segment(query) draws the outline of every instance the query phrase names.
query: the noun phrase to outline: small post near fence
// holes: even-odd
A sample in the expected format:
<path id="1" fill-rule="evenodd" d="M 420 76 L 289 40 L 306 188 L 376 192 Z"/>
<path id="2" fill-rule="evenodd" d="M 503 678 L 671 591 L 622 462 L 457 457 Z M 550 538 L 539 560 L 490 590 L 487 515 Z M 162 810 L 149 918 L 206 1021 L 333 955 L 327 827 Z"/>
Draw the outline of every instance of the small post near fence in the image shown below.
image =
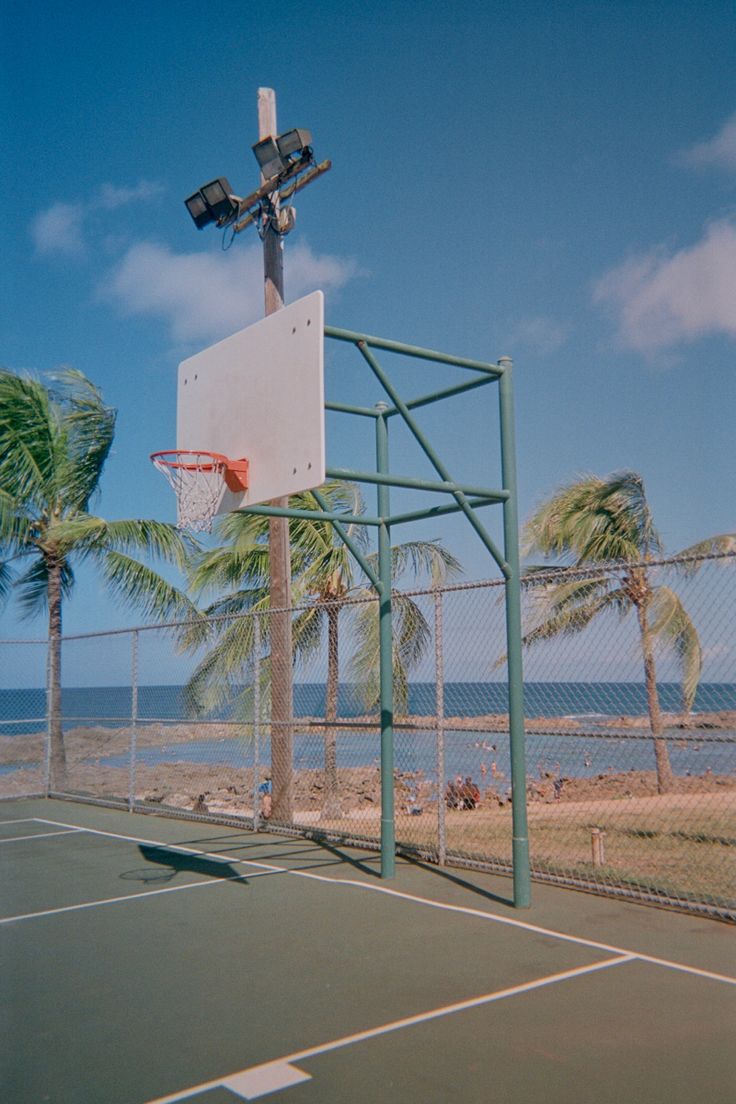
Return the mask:
<path id="1" fill-rule="evenodd" d="M 51 699 L 51 649 L 47 642 L 46 681 L 46 732 L 44 754 L 44 795 L 48 798 L 51 788 L 51 740 L 52 722 Z"/>
<path id="2" fill-rule="evenodd" d="M 443 611 L 443 594 L 437 588 L 434 592 L 435 665 L 435 675 L 436 697 L 435 707 L 436 715 L 436 762 L 437 784 L 438 860 L 439 865 L 445 865 L 447 848 L 446 833 L 445 778 L 445 733 L 444 718 L 445 714 L 444 695 Z"/>
<path id="3" fill-rule="evenodd" d="M 261 628 L 259 614 L 254 614 L 253 638 L 254 656 L 253 730 L 253 770 L 252 789 L 253 811 L 253 831 L 258 832 L 260 821 L 259 788 L 259 752 L 260 730 L 260 712 L 261 708 L 260 693 Z"/>
<path id="4" fill-rule="evenodd" d="M 129 788 L 128 808 L 130 812 L 134 812 L 136 788 L 137 725 L 138 715 L 138 654 L 139 634 L 136 629 L 132 634 L 131 651 L 131 726 L 130 749 Z"/>
<path id="5" fill-rule="evenodd" d="M 591 838 L 592 860 L 593 866 L 600 867 L 605 865 L 604 830 L 599 827 L 591 827 Z"/>

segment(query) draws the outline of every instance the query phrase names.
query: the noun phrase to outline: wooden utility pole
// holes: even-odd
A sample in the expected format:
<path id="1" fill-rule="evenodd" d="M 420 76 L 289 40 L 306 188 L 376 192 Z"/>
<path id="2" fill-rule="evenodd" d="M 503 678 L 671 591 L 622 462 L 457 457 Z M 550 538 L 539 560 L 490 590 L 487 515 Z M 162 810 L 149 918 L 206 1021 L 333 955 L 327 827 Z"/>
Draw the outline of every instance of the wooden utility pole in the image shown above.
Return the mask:
<path id="1" fill-rule="evenodd" d="M 272 822 L 291 823 L 293 817 L 293 686 L 291 604 L 291 568 L 288 518 L 270 518 L 269 526 L 270 608 L 279 612 L 270 613 L 271 706 Z M 271 203 L 265 203 L 262 227 L 264 270 L 265 312 L 268 316 L 284 306 L 283 262 L 283 246 L 278 227 L 278 195 L 274 192 Z M 274 89 L 258 88 L 259 139 L 277 135 L 276 99 Z M 275 500 L 271 505 L 288 507 L 288 497 Z M 273 432 L 278 433 L 280 428 L 274 425 Z"/>

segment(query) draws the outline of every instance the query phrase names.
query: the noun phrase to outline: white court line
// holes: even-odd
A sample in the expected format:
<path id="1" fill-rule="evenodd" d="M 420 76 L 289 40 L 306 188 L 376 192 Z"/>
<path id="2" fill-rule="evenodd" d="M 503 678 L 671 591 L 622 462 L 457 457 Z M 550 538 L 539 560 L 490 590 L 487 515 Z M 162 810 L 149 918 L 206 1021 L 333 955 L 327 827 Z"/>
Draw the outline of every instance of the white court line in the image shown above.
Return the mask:
<path id="1" fill-rule="evenodd" d="M 236 1078 L 246 1086 L 248 1074 L 256 1075 L 272 1067 L 276 1069 L 399 1030 L 538 989 L 566 980 L 636 960 L 636 955 L 624 955 L 618 957 L 549 975 L 518 985 L 447 1005 L 387 1023 L 278 1058 L 267 1063 L 262 1063 L 148 1102 L 148 1104 L 171 1104 L 216 1087 L 225 1086 Z M 254 1095 L 247 1095 L 244 1099 L 254 1099 Z"/>
<path id="2" fill-rule="evenodd" d="M 266 872 L 281 873 L 310 880 L 315 880 L 334 887 L 351 887 L 382 894 L 406 901 L 437 909 L 475 917 L 491 923 L 497 923 L 613 954 L 619 956 L 632 956 L 641 961 L 736 986 L 736 977 L 726 975 L 610 944 L 564 933 L 510 917 L 505 917 L 466 906 L 443 903 L 383 886 L 351 879 L 338 879 L 305 871 L 296 870 L 246 859 L 237 859 L 214 852 L 204 852 L 178 845 L 169 845 L 132 836 L 92 829 L 82 828 L 84 832 L 126 841 L 146 844 L 168 850 L 180 851 L 201 857 L 225 859 L 233 865 L 253 866 Z M 75 828 L 80 826 L 38 818 L 40 822 L 60 827 Z"/>
<path id="3" fill-rule="evenodd" d="M 8 819 L 0 818 L 0 825 L 7 824 L 33 823 L 38 822 L 39 818 L 33 817 L 26 818 L 22 818 Z"/>
<path id="4" fill-rule="evenodd" d="M 40 911 L 0 918 L 0 925 L 46 917 L 74 911 L 83 910 L 114 904 L 124 903 L 142 898 L 189 889 L 217 885 L 230 881 L 246 881 L 267 874 L 271 875 L 272 871 L 263 871 L 250 874 L 230 875 L 209 880 L 151 890 L 65 906 Z"/>
<path id="5" fill-rule="evenodd" d="M 79 833 L 85 830 L 77 827 L 73 829 L 65 829 L 60 831 L 52 832 L 38 833 L 13 837 L 8 837 L 0 838 L 0 844 L 14 842 L 41 839 L 59 836 L 64 836 Z"/>

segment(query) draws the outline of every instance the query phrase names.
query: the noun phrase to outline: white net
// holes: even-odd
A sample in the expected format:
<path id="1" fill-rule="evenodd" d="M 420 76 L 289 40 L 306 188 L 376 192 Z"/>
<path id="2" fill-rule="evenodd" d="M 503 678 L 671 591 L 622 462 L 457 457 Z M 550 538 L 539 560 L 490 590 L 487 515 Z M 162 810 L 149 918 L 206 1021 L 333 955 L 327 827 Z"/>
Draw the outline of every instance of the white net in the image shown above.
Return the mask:
<path id="1" fill-rule="evenodd" d="M 155 454 L 151 457 L 153 464 L 165 477 L 176 494 L 177 502 L 177 528 L 198 532 L 210 532 L 225 488 L 223 477 L 226 469 L 226 458 L 210 452 L 169 451 Z"/>

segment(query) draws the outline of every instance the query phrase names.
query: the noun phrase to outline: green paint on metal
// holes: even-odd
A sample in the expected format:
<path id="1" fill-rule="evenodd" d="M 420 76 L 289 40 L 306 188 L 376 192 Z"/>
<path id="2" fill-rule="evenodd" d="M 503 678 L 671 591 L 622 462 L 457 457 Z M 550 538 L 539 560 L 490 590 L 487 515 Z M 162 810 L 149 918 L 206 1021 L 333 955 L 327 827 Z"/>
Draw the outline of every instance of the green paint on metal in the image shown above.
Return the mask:
<path id="1" fill-rule="evenodd" d="M 330 522 L 374 586 L 379 599 L 381 748 L 381 876 L 389 879 L 395 872 L 394 745 L 391 583 L 391 526 L 463 512 L 505 578 L 509 703 L 513 799 L 514 904 L 521 909 L 530 905 L 529 849 L 526 808 L 525 736 L 524 731 L 516 467 L 511 359 L 502 357 L 497 364 L 467 359 L 369 335 L 327 326 L 324 336 L 353 344 L 368 364 L 392 405 L 381 403 L 375 409 L 327 401 L 325 409 L 376 420 L 376 473 L 329 467 L 326 474 L 331 478 L 377 485 L 377 516 L 340 514 L 330 511 L 319 492 L 313 492 L 320 509 L 313 511 L 264 505 L 246 508 L 250 513 Z M 488 382 L 499 382 L 502 473 L 502 489 L 480 488 L 455 481 L 412 416 L 410 411 L 480 387 Z M 471 380 L 404 401 L 371 351 L 372 348 L 481 373 Z M 390 474 L 387 420 L 400 416 L 441 479 L 437 481 Z M 447 494 L 454 502 L 390 516 L 390 486 Z M 377 527 L 379 562 L 377 574 L 344 525 Z M 504 551 L 503 555 L 476 514 L 476 508 L 500 504 L 503 508 Z"/>
<path id="2" fill-rule="evenodd" d="M 341 522 L 329 509 L 327 502 L 318 491 L 314 489 L 313 494 L 323 511 L 326 518 L 331 521 L 333 527 L 341 539 L 360 566 L 376 590 L 380 590 L 380 578 L 376 574 L 357 543 L 346 530 Z"/>
<path id="3" fill-rule="evenodd" d="M 265 516 L 281 517 L 319 521 L 338 521 L 353 524 L 377 527 L 382 524 L 382 519 L 365 515 L 353 515 L 336 512 L 286 507 L 279 507 L 263 504 L 245 507 L 242 512 Z M 346 474 L 341 478 L 347 478 Z"/>
<path id="4" fill-rule="evenodd" d="M 395 341 L 333 327 L 325 325 L 325 336 L 359 345 L 364 345 L 432 362 L 443 363 L 457 367 L 486 373 L 493 379 L 499 379 L 504 370 L 501 365 L 464 358 Z"/>
<path id="5" fill-rule="evenodd" d="M 390 525 L 404 524 L 419 520 L 429 520 L 441 516 L 462 512 L 461 506 L 455 502 L 447 505 L 430 507 L 424 510 L 414 511 L 391 516 L 389 520 Z M 499 500 L 495 498 L 471 498 L 467 503 L 473 508 L 478 508 L 490 505 L 497 505 Z"/>
<path id="6" fill-rule="evenodd" d="M 449 478 L 440 482 L 405 476 L 398 476 L 387 473 L 357 472 L 350 469 L 334 468 L 326 468 L 326 475 L 331 478 L 345 480 L 349 478 L 357 482 L 364 482 L 448 494 L 460 494 L 476 496 L 495 502 L 503 502 L 508 496 L 508 491 L 501 489 L 492 489 L 460 484 Z"/>
<path id="7" fill-rule="evenodd" d="M 372 418 L 375 419 L 377 414 L 374 408 L 370 408 L 360 407 L 342 403 L 325 401 L 325 409 L 331 411 Z"/>
<path id="8" fill-rule="evenodd" d="M 410 412 L 378 362 L 364 342 L 358 345 L 359 350 L 392 401 L 401 414 L 406 425 L 443 481 L 453 483 L 448 471 L 413 418 Z M 462 491 L 454 491 L 454 496 L 468 520 L 496 562 L 503 574 L 507 577 L 508 569 L 504 558 L 482 524 L 468 504 Z"/>
<path id="9" fill-rule="evenodd" d="M 511 358 L 503 358 L 505 370 L 499 385 L 502 478 L 504 485 L 510 492 L 503 509 L 504 539 L 505 554 L 509 569 L 505 585 L 510 745 L 512 788 L 512 798 L 514 903 L 517 908 L 529 908 L 531 901 L 531 889 L 526 798 L 526 780 L 520 581 L 514 411 Z"/>
<path id="10" fill-rule="evenodd" d="M 394 756 L 393 723 L 393 650 L 391 597 L 391 541 L 389 525 L 384 523 L 378 531 L 378 541 L 380 588 L 379 605 L 381 764 L 381 877 L 392 878 L 395 872 Z M 385 416 L 376 419 L 376 456 L 378 472 L 382 474 L 389 471 L 388 426 Z M 388 516 L 390 507 L 388 486 L 380 483 L 377 488 L 378 513 L 384 518 Z"/>
<path id="11" fill-rule="evenodd" d="M 466 392 L 488 384 L 494 382 L 494 377 L 486 375 L 449 388 L 433 392 L 421 397 L 409 400 L 405 404 L 408 409 L 416 409 Z M 395 409 L 389 409 L 386 414 L 387 418 L 400 413 Z"/>

